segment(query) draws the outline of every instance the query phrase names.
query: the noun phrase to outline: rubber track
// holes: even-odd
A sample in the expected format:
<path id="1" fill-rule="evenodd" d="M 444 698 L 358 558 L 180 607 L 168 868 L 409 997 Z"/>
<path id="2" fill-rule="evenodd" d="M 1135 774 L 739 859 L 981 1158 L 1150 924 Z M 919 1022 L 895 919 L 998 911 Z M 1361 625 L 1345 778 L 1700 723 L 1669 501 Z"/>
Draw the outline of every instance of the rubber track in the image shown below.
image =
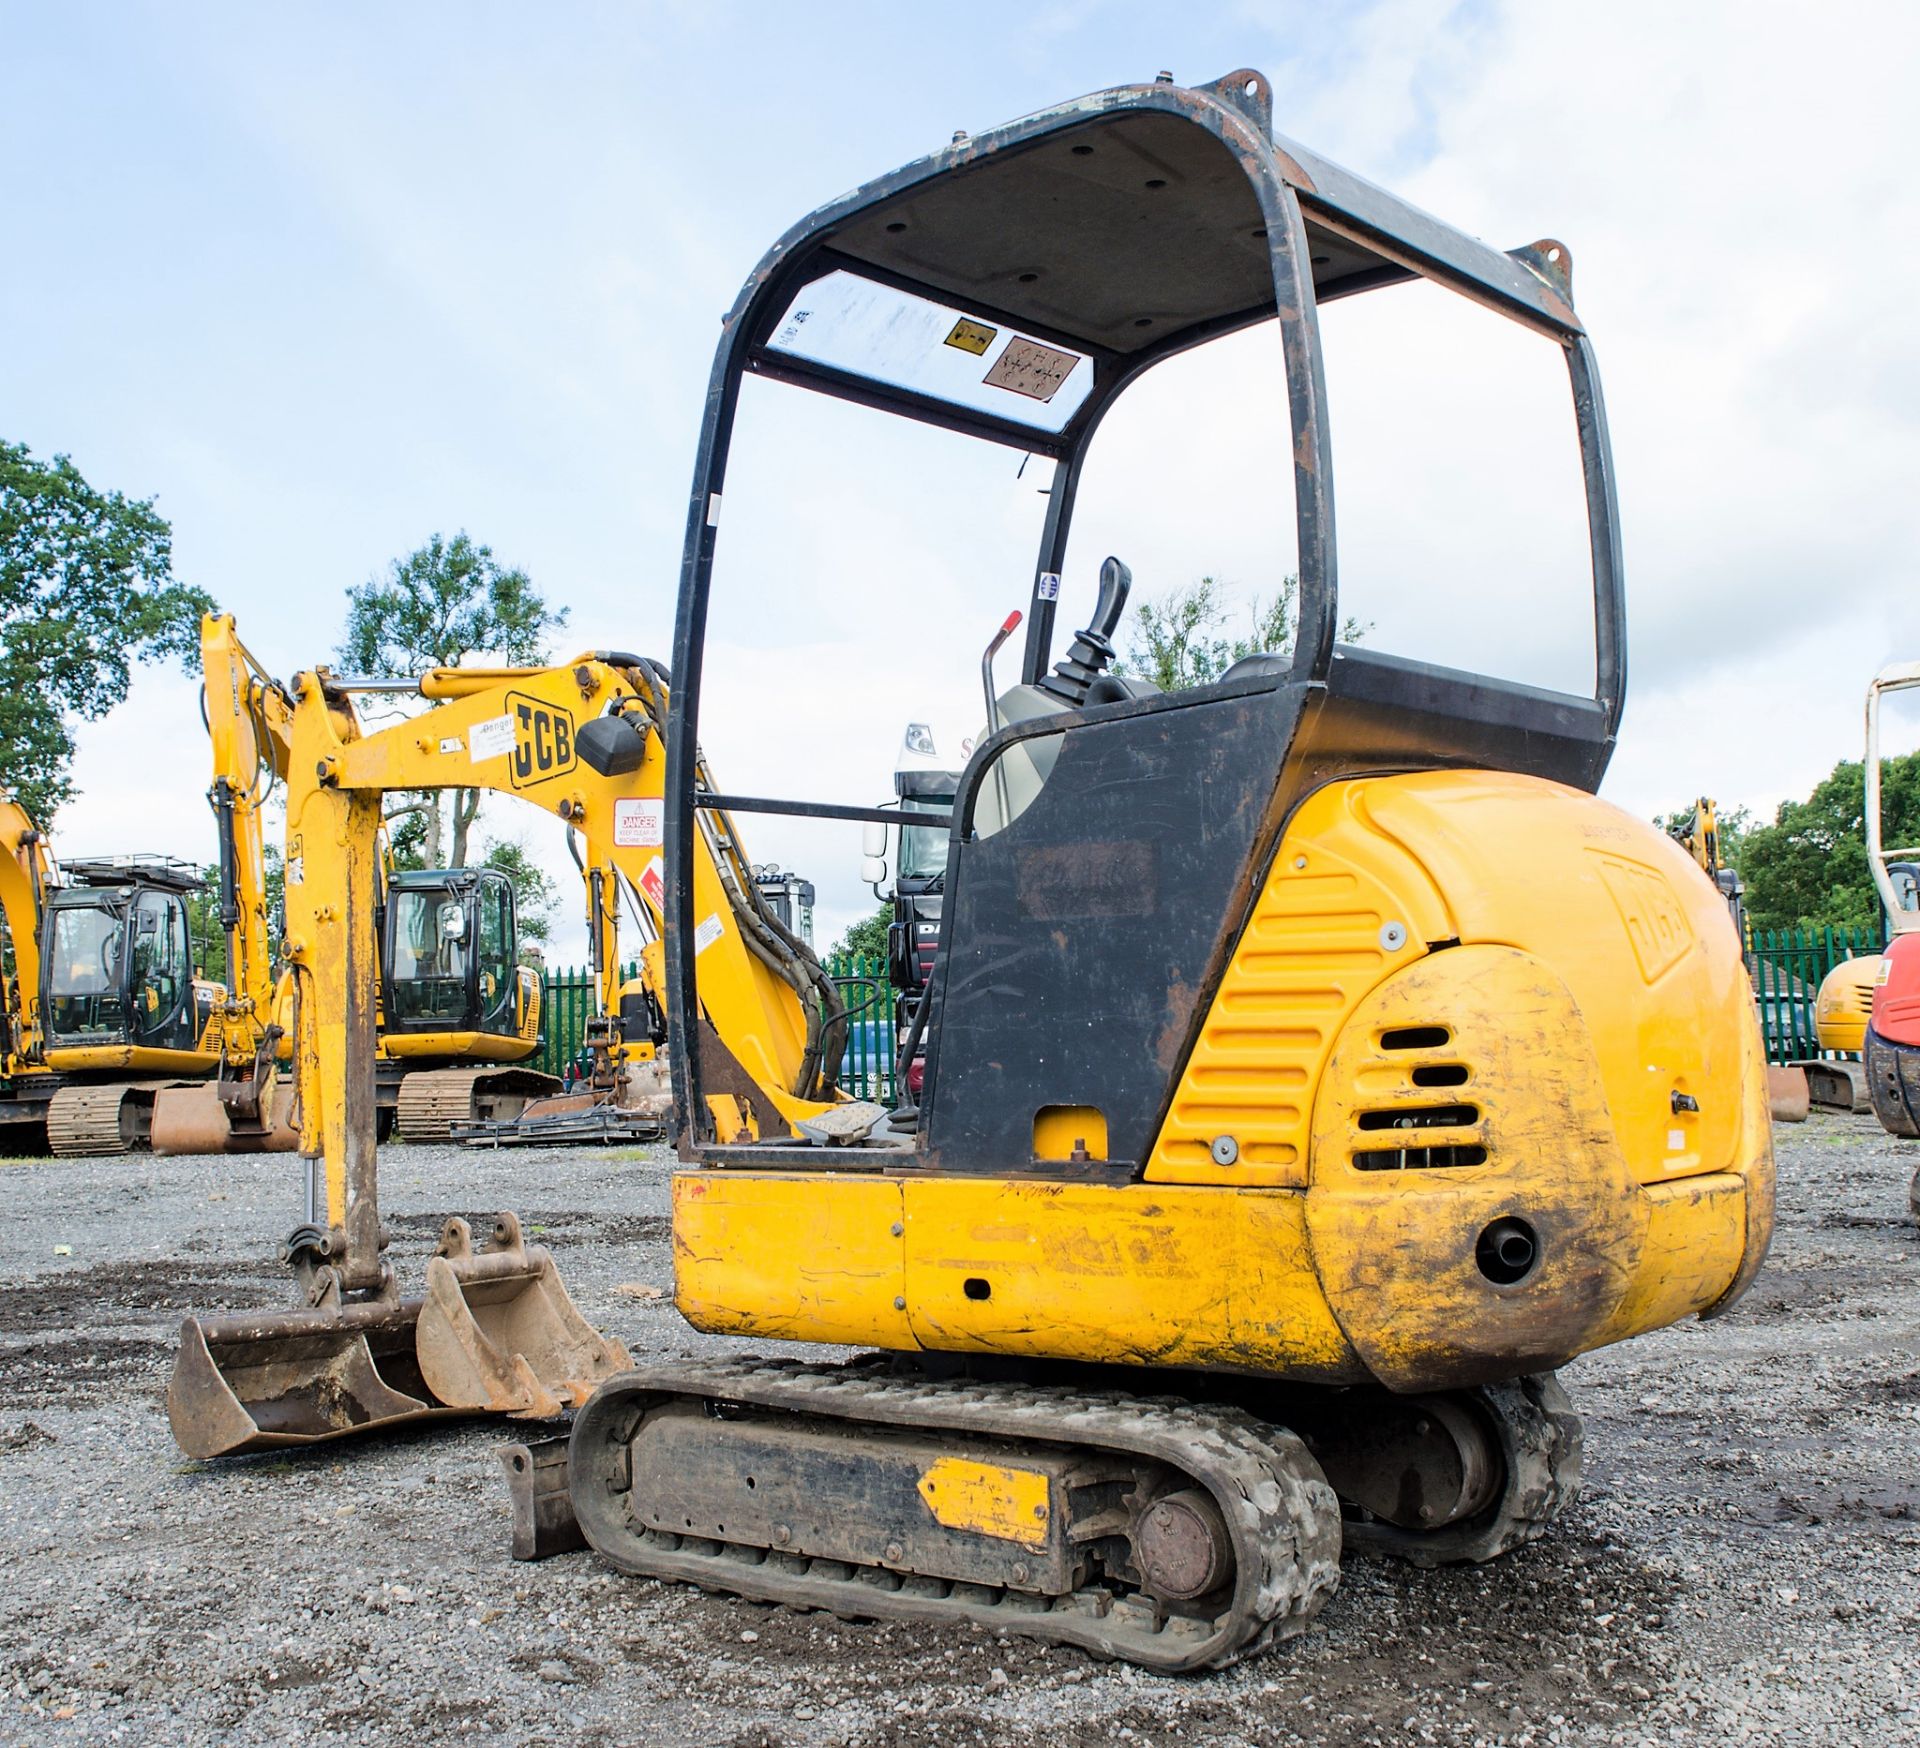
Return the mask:
<path id="1" fill-rule="evenodd" d="M 121 1105 L 137 1088 L 128 1082 L 96 1085 L 58 1088 L 47 1105 L 47 1120 L 49 1151 L 56 1156 L 100 1156 L 124 1154 L 134 1149 L 123 1136 L 120 1123 Z"/>
<path id="2" fill-rule="evenodd" d="M 452 1125 L 476 1120 L 476 1097 L 495 1082 L 526 1082 L 525 1095 L 530 1099 L 559 1089 L 560 1082 L 520 1063 L 493 1063 L 482 1067 L 410 1071 L 400 1080 L 395 1109 L 397 1131 L 401 1140 L 432 1143 L 452 1139 Z"/>
<path id="3" fill-rule="evenodd" d="M 865 1361 L 838 1368 L 751 1359 L 649 1366 L 606 1382 L 576 1418 L 570 1453 L 570 1488 L 580 1525 L 597 1551 L 621 1570 L 844 1617 L 978 1623 L 984 1627 L 1075 1646 L 1166 1672 L 1229 1665 L 1300 1633 L 1337 1586 L 1341 1533 L 1339 1502 L 1300 1439 L 1236 1409 L 1150 1398 L 1001 1383 L 900 1379 Z M 1111 1452 L 1160 1462 L 1206 1485 L 1221 1508 L 1235 1542 L 1236 1580 L 1227 1610 L 1209 1622 L 1164 1613 L 1139 1593 L 1120 1595 L 1102 1585 L 1057 1598 L 656 1531 L 631 1522 L 625 1496 L 595 1478 L 595 1456 L 625 1442 L 633 1423 L 632 1397 L 678 1395 L 800 1413 L 860 1425 L 944 1432 Z"/>
<path id="4" fill-rule="evenodd" d="M 1581 1423 L 1555 1373 L 1544 1373 L 1459 1393 L 1495 1426 L 1507 1468 L 1501 1497 L 1486 1511 L 1468 1522 L 1431 1531 L 1408 1530 L 1381 1522 L 1349 1523 L 1345 1531 L 1350 1544 L 1390 1553 L 1422 1567 L 1486 1562 L 1536 1539 L 1579 1498 L 1583 1435 Z"/>

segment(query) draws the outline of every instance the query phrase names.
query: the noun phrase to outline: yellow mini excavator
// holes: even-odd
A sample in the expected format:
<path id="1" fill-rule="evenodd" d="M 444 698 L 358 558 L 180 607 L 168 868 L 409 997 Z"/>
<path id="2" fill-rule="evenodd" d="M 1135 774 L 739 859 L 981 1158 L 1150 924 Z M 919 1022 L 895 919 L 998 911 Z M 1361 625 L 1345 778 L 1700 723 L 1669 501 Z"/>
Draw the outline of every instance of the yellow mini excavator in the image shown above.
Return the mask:
<path id="1" fill-rule="evenodd" d="M 494 1412 L 537 1421 L 573 1408 L 626 1362 L 623 1350 L 590 1330 L 571 1303 L 546 1250 L 524 1244 L 516 1217 L 502 1213 L 489 1243 L 476 1250 L 464 1220 L 449 1220 L 421 1298 L 403 1298 L 386 1260 L 378 1212 L 375 1093 L 380 799 L 389 790 L 489 787 L 545 806 L 583 838 L 608 1004 L 608 1056 L 625 1056 L 624 1028 L 646 1029 L 642 992 L 619 987 L 611 883 L 617 879 L 657 918 L 663 887 L 660 829 L 666 682 L 643 658 L 596 653 L 550 669 L 435 670 L 416 681 L 420 695 L 443 702 L 435 714 L 363 736 L 350 703 L 357 682 L 304 672 L 286 692 L 287 958 L 293 980 L 294 1065 L 308 1184 L 308 1215 L 286 1246 L 305 1304 L 290 1312 L 187 1321 L 169 1393 L 169 1416 L 181 1448 L 203 1458 L 331 1438 L 437 1414 Z M 840 1116 L 829 1073 L 844 1047 L 845 1016 L 834 985 L 810 950 L 771 913 L 724 813 L 704 818 L 698 888 L 711 916 L 699 1043 L 709 1059 L 709 1123 L 742 1140 Z M 661 990 L 658 942 L 642 955 L 643 977 Z"/>
<path id="2" fill-rule="evenodd" d="M 1274 134 L 1268 80 L 1249 69 L 1192 89 L 1165 80 L 1107 90 L 970 138 L 849 193 L 794 226 L 755 268 L 723 326 L 692 481 L 669 697 L 660 672 L 623 656 L 535 676 L 428 675 L 434 723 L 357 739 L 321 674 L 299 680 L 289 849 L 306 1147 L 325 1164 L 322 1296 L 273 1332 L 190 1325 L 172 1401 L 189 1449 L 228 1369 L 230 1449 L 271 1441 L 325 1397 L 357 1330 L 379 1329 L 378 1365 L 413 1366 L 431 1404 L 580 1401 L 564 1452 L 525 1453 L 515 1503 L 555 1522 L 557 1482 L 586 1541 L 618 1569 L 775 1603 L 1028 1635 L 1171 1671 L 1231 1662 L 1301 1630 L 1335 1587 L 1343 1541 L 1429 1563 L 1489 1559 L 1543 1532 L 1577 1492 L 1582 1430 L 1554 1371 L 1580 1353 L 1734 1303 L 1763 1263 L 1773 1219 L 1772 1158 L 1760 1035 L 1728 908 L 1665 834 L 1597 800 L 1625 696 L 1625 625 L 1614 480 L 1595 365 L 1561 243 L 1498 252 Z M 926 1059 L 918 1105 L 889 1113 L 835 1093 L 837 1007 L 740 899 L 737 818 L 758 811 L 869 823 L 884 809 L 716 793 L 698 750 L 708 605 L 736 407 L 748 374 L 1052 463 L 1020 672 L 958 778 L 933 979 L 900 1056 Z M 371 1142 L 373 832 L 378 790 L 471 780 L 475 769 L 622 850 L 655 839 L 635 883 L 656 893 L 681 1162 L 673 1187 L 676 1306 L 699 1331 L 878 1351 L 849 1365 L 739 1358 L 644 1363 L 494 1325 L 488 1350 L 459 1316 L 494 1278 L 454 1231 L 412 1321 L 380 1267 Z M 1415 280 L 1516 324 L 1565 369 L 1591 553 L 1595 683 L 1570 694 L 1337 643 L 1335 465 L 1319 312 Z M 1296 645 L 1166 694 L 1109 671 L 1130 574 L 1109 559 L 1090 621 L 1057 653 L 1054 621 L 1082 461 L 1101 418 L 1157 361 L 1260 326 L 1285 363 L 1286 404 L 1230 409 L 1277 423 L 1293 470 L 1299 589 Z M 519 1283 L 533 1275 L 506 1220 L 490 1267 Z M 387 1401 L 342 1408 L 330 1431 L 402 1411 Z M 1007 578 L 981 577 L 983 625 L 1000 621 Z M 288 1362 L 246 1371 L 248 1335 Z"/>
<path id="3" fill-rule="evenodd" d="M 378 910 L 378 1120 L 381 1131 L 416 1141 L 445 1140 L 456 1123 L 512 1118 L 530 1101 L 559 1091 L 555 1078 L 528 1065 L 540 1046 L 542 984 L 536 971 L 519 965 L 515 895 L 505 875 L 488 868 L 394 871 L 383 866 Z M 264 1128 L 289 1147 L 290 1084 L 280 1067 L 290 1056 L 289 982 L 276 975 L 270 937 L 262 818 L 271 787 L 286 778 L 293 708 L 285 692 L 241 643 L 230 615 L 209 615 L 202 621 L 203 697 L 214 767 L 209 797 L 218 829 L 221 917 L 235 987 L 215 1007 L 219 1068 L 207 1084 L 174 1086 L 158 1097 L 153 1119 L 153 1145 L 161 1152 L 211 1152 L 249 1144 Z"/>

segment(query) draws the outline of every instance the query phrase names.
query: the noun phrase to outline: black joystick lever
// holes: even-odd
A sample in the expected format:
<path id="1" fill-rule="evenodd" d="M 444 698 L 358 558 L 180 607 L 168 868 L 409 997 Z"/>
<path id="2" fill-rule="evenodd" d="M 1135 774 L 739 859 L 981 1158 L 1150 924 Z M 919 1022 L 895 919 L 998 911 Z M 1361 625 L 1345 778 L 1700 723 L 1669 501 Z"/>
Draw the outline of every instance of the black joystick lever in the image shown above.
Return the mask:
<path id="1" fill-rule="evenodd" d="M 1131 571 L 1118 557 L 1109 556 L 1101 566 L 1099 595 L 1091 625 L 1079 631 L 1067 655 L 1056 664 L 1052 673 L 1038 680 L 1038 688 L 1076 709 L 1085 704 L 1090 687 L 1105 673 L 1115 654 L 1111 640 L 1122 616 L 1131 586 Z"/>

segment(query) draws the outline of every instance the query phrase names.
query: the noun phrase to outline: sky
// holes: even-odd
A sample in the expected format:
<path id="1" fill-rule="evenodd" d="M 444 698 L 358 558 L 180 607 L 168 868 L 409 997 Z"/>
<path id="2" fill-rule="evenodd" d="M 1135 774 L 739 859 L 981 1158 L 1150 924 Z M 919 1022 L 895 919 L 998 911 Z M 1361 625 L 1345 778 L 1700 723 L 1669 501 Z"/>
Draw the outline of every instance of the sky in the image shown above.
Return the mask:
<path id="1" fill-rule="evenodd" d="M 1552 235 L 1571 247 L 1576 302 L 1597 346 L 1620 482 L 1631 642 L 1627 717 L 1603 795 L 1645 817 L 1708 794 L 1765 815 L 1860 749 L 1860 695 L 1878 665 L 1918 655 L 1910 612 L 1920 551 L 1920 346 L 1905 307 L 1920 264 L 1920 9 L 1890 4 L 1278 4 L 976 2 L 960 16 L 895 5 L 137 5 L 52 8 L 0 0 L 0 147 L 12 168 L 0 209 L 0 437 L 71 458 L 93 482 L 154 500 L 174 526 L 176 572 L 233 610 L 249 646 L 281 676 L 333 657 L 350 590 L 435 533 L 467 529 L 570 614 L 553 654 L 610 646 L 667 656 L 686 496 L 718 319 L 772 239 L 834 194 L 974 130 L 1162 68 L 1193 84 L 1245 65 L 1268 74 L 1279 131 L 1504 248 Z M 926 718 L 950 744 L 981 721 L 977 650 L 1025 592 L 1044 498 L 1015 454 L 755 382 L 729 480 L 701 736 L 723 787 L 862 803 L 884 799 L 905 721 Z M 1386 317 L 1389 292 L 1326 313 L 1345 608 L 1380 646 L 1536 680 L 1578 683 L 1592 640 L 1561 566 L 1569 463 L 1527 336 L 1471 308 Z M 1290 568 L 1276 349 L 1258 332 L 1143 380 L 1100 438 L 1077 525 L 1061 618 L 1078 624 L 1106 550 L 1126 557 L 1146 595 L 1215 574 L 1240 612 Z M 76 798 L 54 822 L 60 849 L 213 856 L 194 680 L 155 669 L 114 716 L 81 729 Z M 823 945 L 873 902 L 858 880 L 859 827 L 753 822 L 750 852 L 815 880 Z M 552 959 L 583 956 L 571 865 L 553 821 L 503 800 L 483 814 L 482 835 L 516 837 L 567 883 Z M 1169 395 L 1233 391 L 1213 449 L 1165 440 Z M 1890 745 L 1920 741 L 1920 721 L 1895 716 Z"/>

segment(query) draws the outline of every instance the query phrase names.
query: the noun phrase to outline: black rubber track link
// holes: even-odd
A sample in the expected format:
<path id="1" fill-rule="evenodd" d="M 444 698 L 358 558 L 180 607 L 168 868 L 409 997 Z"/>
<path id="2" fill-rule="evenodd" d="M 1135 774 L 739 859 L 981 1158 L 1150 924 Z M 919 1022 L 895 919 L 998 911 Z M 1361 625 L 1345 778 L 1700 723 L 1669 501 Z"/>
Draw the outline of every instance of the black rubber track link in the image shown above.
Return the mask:
<path id="1" fill-rule="evenodd" d="M 1501 1494 L 1488 1509 L 1465 1522 L 1430 1531 L 1407 1530 L 1380 1521 L 1348 1522 L 1345 1534 L 1350 1545 L 1387 1552 L 1423 1567 L 1486 1562 L 1536 1539 L 1576 1501 L 1580 1490 L 1583 1428 L 1555 1374 L 1546 1373 L 1460 1392 L 1459 1397 L 1494 1426 L 1506 1468 Z"/>
<path id="2" fill-rule="evenodd" d="M 837 1367 L 750 1359 L 648 1366 L 604 1383 L 576 1417 L 569 1458 L 572 1505 L 590 1546 L 622 1570 L 758 1600 L 857 1618 L 977 1624 L 1171 1672 L 1227 1665 L 1300 1633 L 1337 1586 L 1342 1531 L 1338 1501 L 1300 1439 L 1235 1409 L 1015 1383 L 901 1378 L 865 1361 Z M 625 1444 L 647 1406 L 670 1399 L 712 1401 L 860 1425 L 942 1433 L 1060 1450 L 1116 1453 L 1168 1466 L 1208 1489 L 1227 1523 L 1236 1562 L 1230 1598 L 1210 1619 L 1171 1614 L 1143 1595 L 1099 1585 L 1056 1597 L 657 1531 L 632 1519 L 623 1487 Z"/>

